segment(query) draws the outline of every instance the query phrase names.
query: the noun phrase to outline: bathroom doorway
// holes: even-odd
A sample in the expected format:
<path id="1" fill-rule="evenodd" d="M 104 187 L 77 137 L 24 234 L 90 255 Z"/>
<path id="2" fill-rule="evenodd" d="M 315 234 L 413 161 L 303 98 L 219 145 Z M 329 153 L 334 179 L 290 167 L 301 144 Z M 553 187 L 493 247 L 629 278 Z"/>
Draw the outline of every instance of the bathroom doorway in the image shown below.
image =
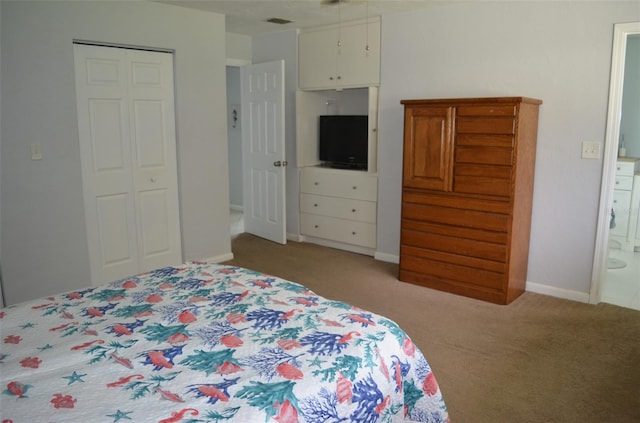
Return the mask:
<path id="1" fill-rule="evenodd" d="M 600 207 L 591 292 L 591 303 L 605 302 L 640 311 L 640 124 L 635 117 L 640 113 L 640 81 L 630 76 L 640 74 L 640 22 L 615 25 L 611 72 L 610 100 L 608 114 Z"/>

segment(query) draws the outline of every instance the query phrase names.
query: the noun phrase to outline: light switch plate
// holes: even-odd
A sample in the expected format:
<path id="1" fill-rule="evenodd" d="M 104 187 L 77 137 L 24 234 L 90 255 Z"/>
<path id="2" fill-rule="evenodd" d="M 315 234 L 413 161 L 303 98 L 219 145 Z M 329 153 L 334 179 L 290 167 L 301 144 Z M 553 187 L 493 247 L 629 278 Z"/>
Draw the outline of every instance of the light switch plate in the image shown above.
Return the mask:
<path id="1" fill-rule="evenodd" d="M 582 142 L 582 159 L 600 159 L 600 142 Z"/>
<path id="2" fill-rule="evenodd" d="M 30 145 L 31 153 L 31 159 L 34 160 L 41 160 L 42 158 L 42 149 L 41 144 L 37 143 L 33 143 Z"/>

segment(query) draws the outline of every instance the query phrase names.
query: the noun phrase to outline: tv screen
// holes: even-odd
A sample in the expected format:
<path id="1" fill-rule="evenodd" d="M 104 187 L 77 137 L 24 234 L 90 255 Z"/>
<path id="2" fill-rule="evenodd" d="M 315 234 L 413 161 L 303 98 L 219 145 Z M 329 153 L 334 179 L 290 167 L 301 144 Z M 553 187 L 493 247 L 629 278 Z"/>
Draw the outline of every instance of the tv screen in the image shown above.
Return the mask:
<path id="1" fill-rule="evenodd" d="M 368 161 L 368 116 L 364 115 L 321 115 L 319 122 L 319 160 L 333 167 L 351 169 L 366 170 Z"/>

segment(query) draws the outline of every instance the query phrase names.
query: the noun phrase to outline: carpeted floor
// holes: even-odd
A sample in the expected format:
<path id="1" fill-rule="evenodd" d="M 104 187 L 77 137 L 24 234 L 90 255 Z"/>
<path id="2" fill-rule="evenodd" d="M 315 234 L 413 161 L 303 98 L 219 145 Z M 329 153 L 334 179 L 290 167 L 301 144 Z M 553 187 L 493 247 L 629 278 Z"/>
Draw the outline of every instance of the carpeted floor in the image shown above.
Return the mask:
<path id="1" fill-rule="evenodd" d="M 605 304 L 594 306 L 531 293 L 526 293 L 508 306 L 495 305 L 397 281 L 397 265 L 378 261 L 369 257 L 310 244 L 290 242 L 283 246 L 243 233 L 232 241 L 235 259 L 227 263 L 252 269 L 301 283 L 323 296 L 347 302 L 393 319 L 409 334 L 427 357 L 441 386 L 453 423 L 512 422 L 640 422 L 640 312 Z"/>

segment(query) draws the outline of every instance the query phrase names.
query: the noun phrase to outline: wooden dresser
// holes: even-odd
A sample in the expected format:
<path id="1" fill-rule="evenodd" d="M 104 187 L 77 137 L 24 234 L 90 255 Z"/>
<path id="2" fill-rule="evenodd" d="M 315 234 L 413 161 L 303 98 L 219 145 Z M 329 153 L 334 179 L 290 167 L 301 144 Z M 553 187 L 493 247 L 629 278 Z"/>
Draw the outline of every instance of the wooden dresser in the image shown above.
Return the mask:
<path id="1" fill-rule="evenodd" d="M 538 119 L 539 100 L 521 97 L 502 98 L 443 99 L 435 100 L 401 100 L 405 108 L 402 210 L 399 280 L 500 304 L 508 304 L 524 292 L 526 283 Z"/>

